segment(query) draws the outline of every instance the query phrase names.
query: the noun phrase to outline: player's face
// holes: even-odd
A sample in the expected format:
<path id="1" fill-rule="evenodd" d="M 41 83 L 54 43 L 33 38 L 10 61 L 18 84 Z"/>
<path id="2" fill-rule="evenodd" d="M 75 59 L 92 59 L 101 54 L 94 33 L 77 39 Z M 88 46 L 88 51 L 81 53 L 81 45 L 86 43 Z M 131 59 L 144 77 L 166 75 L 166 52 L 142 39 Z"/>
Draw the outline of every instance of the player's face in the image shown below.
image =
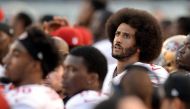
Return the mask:
<path id="1" fill-rule="evenodd" d="M 55 70 L 48 74 L 47 79 L 46 77 L 45 83 L 56 91 L 58 92 L 63 91 L 62 88 L 63 90 L 63 85 L 62 84 L 63 78 L 62 78 L 64 71 L 63 66 L 61 65 L 59 66 L 55 69 Z"/>
<path id="2" fill-rule="evenodd" d="M 183 68 L 188 69 L 190 70 L 190 60 L 189 62 L 190 56 L 190 36 L 187 36 L 186 40 L 183 46 L 178 50 L 177 55 L 177 60 L 176 58 L 177 62 L 178 66 L 179 64 L 179 67 Z"/>
<path id="3" fill-rule="evenodd" d="M 21 44 L 17 41 L 15 41 L 11 46 L 8 53 L 3 60 L 3 64 L 4 63 L 6 67 L 5 66 L 6 71 L 5 73 L 8 78 L 14 82 L 12 83 L 18 84 L 22 82 L 23 80 L 24 79 L 28 77 L 28 75 L 27 75 L 31 69 L 33 69 L 32 63 L 34 62 L 33 58 L 32 58 L 22 44 Z"/>
<path id="4" fill-rule="evenodd" d="M 135 46 L 135 34 L 136 30 L 128 25 L 129 24 L 121 23 L 117 29 L 115 33 L 115 36 L 112 47 L 112 56 L 117 59 L 119 60 L 122 59 L 128 58 L 135 54 L 137 50 L 137 48 Z"/>
<path id="5" fill-rule="evenodd" d="M 84 61 L 82 57 L 72 56 L 74 55 L 68 55 L 65 60 L 64 63 L 64 72 L 63 81 L 63 85 L 65 89 L 65 94 L 69 96 L 71 96 L 83 90 L 87 89 L 88 86 L 87 83 L 89 79 L 89 76 L 87 68 L 84 64 Z"/>

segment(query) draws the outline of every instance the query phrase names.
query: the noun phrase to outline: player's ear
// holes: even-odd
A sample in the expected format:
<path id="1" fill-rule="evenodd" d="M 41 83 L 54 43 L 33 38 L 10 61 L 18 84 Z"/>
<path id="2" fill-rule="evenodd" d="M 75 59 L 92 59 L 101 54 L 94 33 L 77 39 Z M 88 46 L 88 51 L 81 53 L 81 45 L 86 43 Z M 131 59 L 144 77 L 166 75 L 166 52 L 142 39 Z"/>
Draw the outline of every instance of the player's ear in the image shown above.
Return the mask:
<path id="1" fill-rule="evenodd" d="M 98 74 L 96 73 L 90 73 L 89 76 L 88 80 L 95 81 L 99 79 Z"/>
<path id="2" fill-rule="evenodd" d="M 98 80 L 99 82 L 99 77 L 97 73 L 90 73 L 88 77 L 88 85 L 92 86 L 93 87 L 98 87 L 99 83 Z"/>
<path id="3" fill-rule="evenodd" d="M 137 48 L 137 53 L 140 53 L 140 48 Z"/>
<path id="4" fill-rule="evenodd" d="M 38 71 L 42 70 L 41 69 L 41 63 L 38 61 L 34 61 L 33 66 L 33 68 L 37 70 Z"/>

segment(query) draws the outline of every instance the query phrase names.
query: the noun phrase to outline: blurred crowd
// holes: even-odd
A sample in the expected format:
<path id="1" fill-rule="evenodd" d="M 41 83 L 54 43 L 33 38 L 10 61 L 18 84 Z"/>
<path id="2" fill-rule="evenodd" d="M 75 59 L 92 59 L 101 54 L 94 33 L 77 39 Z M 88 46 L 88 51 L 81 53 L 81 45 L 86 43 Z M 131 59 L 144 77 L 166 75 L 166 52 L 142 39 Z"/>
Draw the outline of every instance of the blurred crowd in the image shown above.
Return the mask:
<path id="1" fill-rule="evenodd" d="M 113 12 L 107 7 L 108 1 L 109 0 L 84 0 L 74 24 L 70 23 L 68 18 L 60 16 L 47 14 L 41 17 L 38 21 L 34 21 L 29 13 L 22 11 L 13 16 L 7 21 L 5 12 L 0 6 L 0 109 L 190 109 L 190 34 L 190 16 L 180 16 L 174 20 L 162 18 L 163 19 L 156 19 L 159 17 L 146 11 L 127 7 Z"/>

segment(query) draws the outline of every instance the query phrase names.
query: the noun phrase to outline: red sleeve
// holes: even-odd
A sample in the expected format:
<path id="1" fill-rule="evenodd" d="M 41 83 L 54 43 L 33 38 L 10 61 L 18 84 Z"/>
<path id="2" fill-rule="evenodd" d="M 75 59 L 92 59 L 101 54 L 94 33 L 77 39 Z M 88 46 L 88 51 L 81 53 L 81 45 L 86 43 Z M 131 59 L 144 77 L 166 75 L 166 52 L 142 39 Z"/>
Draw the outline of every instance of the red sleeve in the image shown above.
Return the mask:
<path id="1" fill-rule="evenodd" d="M 10 109 L 9 105 L 8 104 L 8 103 L 4 97 L 2 93 L 0 93 L 0 109 Z"/>

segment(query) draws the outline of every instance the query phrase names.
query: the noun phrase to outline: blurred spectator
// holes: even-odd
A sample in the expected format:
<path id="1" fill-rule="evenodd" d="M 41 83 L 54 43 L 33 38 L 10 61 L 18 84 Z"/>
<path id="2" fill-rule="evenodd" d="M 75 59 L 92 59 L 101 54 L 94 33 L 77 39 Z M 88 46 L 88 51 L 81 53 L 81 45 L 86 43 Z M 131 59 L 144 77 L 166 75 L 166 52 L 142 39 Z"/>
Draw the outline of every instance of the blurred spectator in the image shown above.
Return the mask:
<path id="1" fill-rule="evenodd" d="M 164 41 L 168 38 L 174 34 L 174 29 L 172 28 L 174 28 L 172 23 L 173 22 L 168 19 L 165 19 L 161 21 L 161 27 L 162 31 L 163 41 Z"/>
<path id="2" fill-rule="evenodd" d="M 52 22 L 54 20 L 54 16 L 50 14 L 46 14 L 46 15 L 41 16 L 39 20 L 36 24 L 37 25 L 43 29 L 44 29 L 45 32 L 49 33 L 49 31 L 47 31 L 47 24 L 48 22 Z M 46 25 L 46 26 L 45 27 L 45 25 Z"/>
<path id="3" fill-rule="evenodd" d="M 62 84 L 64 72 L 63 63 L 65 58 L 69 51 L 69 48 L 66 42 L 60 38 L 58 37 L 52 37 L 52 40 L 53 38 L 55 44 L 58 49 L 59 54 L 60 52 L 61 57 L 59 65 L 55 68 L 55 70 L 48 74 L 45 80 L 45 83 L 46 85 L 51 87 L 52 88 L 59 94 L 61 98 L 62 98 L 66 97 L 64 95 L 64 91 L 63 84 Z"/>
<path id="4" fill-rule="evenodd" d="M 66 18 L 63 18 L 58 16 L 54 16 L 52 20 L 48 21 L 43 23 L 43 28 L 45 32 L 54 36 L 58 36 L 65 40 L 69 45 L 73 46 L 84 45 L 92 45 L 93 41 L 93 37 L 92 34 L 89 29 L 83 26 L 78 26 L 76 25 L 72 27 Z M 71 43 L 69 40 L 70 37 L 71 41 L 73 38 L 71 37 L 78 37 L 80 38 L 76 38 L 80 40 L 80 44 L 76 45 Z M 66 38 L 67 36 L 68 38 Z M 72 48 L 74 47 L 70 47 Z M 68 41 L 70 42 L 67 42 Z"/>
<path id="5" fill-rule="evenodd" d="M 62 27 L 69 26 L 70 26 L 70 25 L 67 19 L 65 18 L 63 18 L 59 16 L 53 16 L 53 19 L 49 21 L 43 23 L 42 26 L 42 27 L 46 33 L 51 34 L 53 33 L 51 32 L 54 32 L 60 28 Z"/>
<path id="6" fill-rule="evenodd" d="M 0 109 L 11 109 L 7 101 L 1 91 L 0 93 Z"/>
<path id="7" fill-rule="evenodd" d="M 174 35 L 176 36 L 171 36 L 171 37 L 164 41 L 162 48 L 162 51 L 159 57 L 156 61 L 158 62 L 156 63 L 162 66 L 170 73 L 171 73 L 177 70 L 176 59 L 176 55 L 177 51 L 184 43 L 186 39 L 186 36 L 184 35 Z"/>
<path id="8" fill-rule="evenodd" d="M 185 39 L 184 43 L 178 50 L 176 56 L 176 61 L 178 68 L 179 72 L 181 69 L 183 72 L 187 71 L 187 73 L 190 72 L 190 60 L 189 62 L 190 56 L 190 49 L 189 51 L 190 47 L 189 49 L 190 43 L 190 35 L 187 35 L 186 39 Z"/>
<path id="9" fill-rule="evenodd" d="M 96 11 L 94 14 L 90 25 L 92 33 L 93 33 L 94 38 L 94 42 L 96 42 L 106 39 L 108 39 L 107 35 L 105 33 L 105 25 L 107 20 L 112 14 L 113 13 L 107 10 L 98 10 L 100 11 Z"/>
<path id="10" fill-rule="evenodd" d="M 4 19 L 4 12 L 2 8 L 0 6 L 0 21 L 1 23 Z"/>
<path id="11" fill-rule="evenodd" d="M 83 26 L 75 26 L 74 28 L 80 32 L 83 38 L 83 42 L 85 46 L 86 44 L 88 46 L 93 44 L 93 36 L 90 30 L 87 28 Z"/>
<path id="12" fill-rule="evenodd" d="M 93 46 L 101 51 L 107 59 L 109 65 L 111 64 L 115 64 L 116 62 L 116 60 L 112 57 L 111 52 L 111 43 L 108 38 L 106 34 L 105 33 L 105 24 L 107 20 L 112 14 L 112 12 L 105 10 L 99 10 L 94 13 L 91 25 L 91 29 L 94 36 L 94 42 L 95 42 Z"/>
<path id="13" fill-rule="evenodd" d="M 15 16 L 14 17 L 12 20 L 12 22 L 11 26 L 13 27 L 14 31 L 14 35 L 15 39 L 19 37 L 26 29 L 28 27 L 31 25 L 32 25 L 33 21 L 29 14 L 28 14 L 25 12 L 21 12 L 19 13 Z"/>
<path id="14" fill-rule="evenodd" d="M 71 49 L 77 46 L 79 46 L 88 45 L 86 46 L 92 45 L 93 41 L 93 37 L 89 29 L 83 26 L 79 26 L 75 25 L 76 26 L 72 27 L 66 18 L 58 17 L 60 16 L 55 16 L 52 21 L 46 22 L 44 23 L 43 28 L 45 32 L 50 34 L 54 36 L 58 36 L 59 37 L 67 42 L 70 48 Z"/>
<path id="15" fill-rule="evenodd" d="M 75 47 L 84 45 L 82 34 L 77 30 L 75 28 L 67 26 L 63 27 L 62 27 L 51 33 L 51 35 L 60 37 L 61 38 L 66 41 L 69 46 L 69 48 L 70 50 Z"/>
<path id="16" fill-rule="evenodd" d="M 58 51 L 62 57 L 64 59 L 69 52 L 69 47 L 66 41 L 62 39 L 59 37 L 52 37 L 56 46 L 58 49 Z"/>
<path id="17" fill-rule="evenodd" d="M 179 17 L 176 22 L 176 28 L 175 26 L 176 35 L 188 35 L 190 32 L 190 17 L 188 16 L 181 16 L 183 17 Z"/>
<path id="18" fill-rule="evenodd" d="M 12 44 L 13 38 L 13 29 L 6 24 L 4 23 L 0 23 L 0 44 L 1 42 L 0 51 L 0 90 L 4 92 L 5 92 L 9 91 L 12 87 L 12 85 L 8 83 L 10 83 L 10 81 L 5 75 L 5 68 L 3 66 L 3 62 L 2 62 L 4 57 L 6 56 L 4 55 L 7 55 L 11 42 Z"/>
<path id="19" fill-rule="evenodd" d="M 48 14 L 43 16 L 40 18 L 40 22 L 42 25 L 45 21 L 46 22 L 52 21 L 54 16 L 50 14 Z"/>
<path id="20" fill-rule="evenodd" d="M 106 58 L 108 62 L 108 65 L 111 65 L 116 63 L 118 61 L 116 59 L 112 57 L 112 46 L 111 42 L 107 39 L 103 40 L 102 40 L 94 44 L 93 46 L 98 49 L 103 53 Z"/>
<path id="21" fill-rule="evenodd" d="M 0 51 L 0 76 L 1 78 L 4 74 L 3 75 L 4 69 L 2 66 L 2 61 L 5 55 L 8 53 L 9 47 L 13 40 L 13 29 L 6 24 L 4 23 L 0 23 L 0 44 L 1 42 Z"/>
<path id="22" fill-rule="evenodd" d="M 161 109 L 190 109 L 190 78 L 189 74 L 187 75 L 183 74 L 183 72 L 176 72 L 172 74 L 171 74 L 167 80 L 166 81 L 163 87 L 163 90 L 160 90 L 160 93 L 163 99 L 162 102 L 163 102 L 162 105 Z"/>
<path id="23" fill-rule="evenodd" d="M 79 13 L 78 18 L 76 24 L 82 26 L 89 27 L 90 23 L 91 23 L 92 17 L 95 11 L 96 12 L 98 10 L 105 10 L 107 7 L 107 0 L 83 0 L 83 5 L 82 3 L 81 9 Z"/>

